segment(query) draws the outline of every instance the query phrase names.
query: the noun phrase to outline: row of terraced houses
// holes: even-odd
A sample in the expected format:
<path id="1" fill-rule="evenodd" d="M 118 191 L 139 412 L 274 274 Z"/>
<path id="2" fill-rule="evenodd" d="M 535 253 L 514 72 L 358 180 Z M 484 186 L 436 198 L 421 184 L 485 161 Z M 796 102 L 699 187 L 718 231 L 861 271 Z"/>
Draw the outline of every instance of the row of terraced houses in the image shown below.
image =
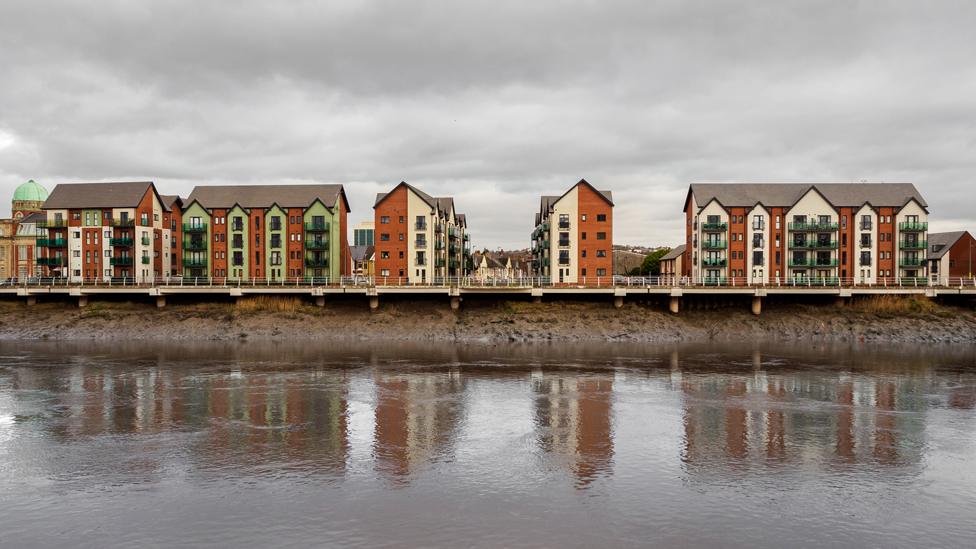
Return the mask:
<path id="1" fill-rule="evenodd" d="M 352 262 L 346 234 L 350 208 L 343 185 L 206 185 L 196 187 L 186 198 L 159 194 L 152 182 L 58 184 L 31 219 L 37 222 L 37 274 L 80 280 L 130 279 L 140 283 L 171 276 L 236 280 L 335 280 L 350 275 Z M 666 258 L 665 273 L 690 283 L 723 285 L 772 284 L 787 282 L 877 284 L 890 280 L 933 280 L 940 276 L 959 276 L 965 269 L 955 259 L 968 245 L 970 277 L 974 242 L 968 232 L 928 234 L 928 205 L 913 184 L 892 183 L 808 184 L 721 184 L 691 184 L 685 202 L 686 242 Z M 430 283 L 471 274 L 470 237 L 466 215 L 457 211 L 453 197 L 434 197 L 403 181 L 388 192 L 377 195 L 374 205 L 374 275 L 379 283 Z M 556 283 L 583 284 L 613 276 L 613 194 L 581 180 L 562 194 L 542 196 L 535 215 L 528 275 Z"/>

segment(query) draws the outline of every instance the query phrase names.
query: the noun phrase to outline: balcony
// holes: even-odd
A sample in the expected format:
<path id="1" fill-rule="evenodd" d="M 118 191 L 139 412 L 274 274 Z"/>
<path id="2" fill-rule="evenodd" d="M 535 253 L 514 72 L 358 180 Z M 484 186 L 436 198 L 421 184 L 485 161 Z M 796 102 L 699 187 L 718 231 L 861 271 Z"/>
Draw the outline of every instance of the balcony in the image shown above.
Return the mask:
<path id="1" fill-rule="evenodd" d="M 329 242 L 326 240 L 305 240 L 305 246 L 307 250 L 311 250 L 324 251 L 329 249 Z"/>
<path id="2" fill-rule="evenodd" d="M 915 241 L 899 241 L 899 249 L 910 250 L 925 250 L 927 247 L 927 240 L 917 240 Z"/>
<path id="3" fill-rule="evenodd" d="M 839 228 L 839 223 L 833 222 L 822 223 L 818 222 L 792 222 L 788 224 L 788 230 L 795 232 L 809 232 L 832 231 L 837 231 Z"/>
<path id="4" fill-rule="evenodd" d="M 208 245 L 207 241 L 203 240 L 196 240 L 190 239 L 188 240 L 184 240 L 183 245 L 183 249 L 187 251 L 204 251 L 208 249 Z"/>
<path id="5" fill-rule="evenodd" d="M 141 259 L 141 263 L 145 265 L 151 264 L 150 263 L 150 257 L 146 256 L 142 256 Z"/>
<path id="6" fill-rule="evenodd" d="M 319 232 L 329 232 L 329 223 L 325 222 L 306 222 L 304 225 L 305 231 L 314 233 Z"/>
<path id="7" fill-rule="evenodd" d="M 207 259 L 203 258 L 184 258 L 182 263 L 184 267 L 195 268 L 207 268 Z"/>
<path id="8" fill-rule="evenodd" d="M 117 266 L 128 266 L 133 265 L 133 258 L 129 256 L 117 256 L 110 258 L 110 265 Z"/>
<path id="9" fill-rule="evenodd" d="M 51 229 L 66 228 L 68 223 L 63 219 L 57 219 L 53 220 L 42 220 L 37 222 L 36 226 L 39 228 L 46 228 Z"/>
<path id="10" fill-rule="evenodd" d="M 838 259 L 824 260 L 819 260 L 812 258 L 808 259 L 791 259 L 789 262 L 789 267 L 806 268 L 830 268 L 838 266 Z"/>
<path id="11" fill-rule="evenodd" d="M 150 239 L 148 236 L 145 236 L 141 237 L 141 242 L 143 246 L 147 246 L 150 245 Z"/>
<path id="12" fill-rule="evenodd" d="M 135 223 L 135 219 L 121 218 L 123 219 L 112 219 L 111 223 L 113 227 L 134 227 Z"/>
<path id="13" fill-rule="evenodd" d="M 206 233 L 208 229 L 208 225 L 204 224 L 183 224 L 183 231 L 186 233 Z"/>
<path id="14" fill-rule="evenodd" d="M 306 257 L 305 262 L 305 267 L 316 268 L 328 268 L 328 258 L 323 256 L 321 257 Z"/>
<path id="15" fill-rule="evenodd" d="M 425 222 L 418 222 L 420 223 L 415 223 L 415 230 L 420 231 L 426 231 L 428 226 Z"/>
<path id="16" fill-rule="evenodd" d="M 728 229 L 728 224 L 724 222 L 716 223 L 706 223 L 701 224 L 702 232 L 724 232 Z"/>
<path id="17" fill-rule="evenodd" d="M 439 258 L 435 260 L 435 267 L 440 268 L 444 267 L 445 265 L 445 261 L 443 258 Z"/>
<path id="18" fill-rule="evenodd" d="M 435 250 L 443 250 L 446 246 L 444 242 L 442 241 L 437 241 L 434 246 Z"/>
<path id="19" fill-rule="evenodd" d="M 414 247 L 418 249 L 426 249 L 427 247 L 427 242 L 425 241 L 415 241 Z"/>
<path id="20" fill-rule="evenodd" d="M 42 238 L 36 240 L 36 246 L 39 247 L 55 248 L 58 247 L 66 247 L 67 243 L 66 239 L 60 238 L 51 239 L 49 238 Z"/>
<path id="21" fill-rule="evenodd" d="M 928 223 L 926 222 L 909 221 L 899 223 L 898 228 L 900 232 L 926 232 L 928 229 Z"/>
<path id="22" fill-rule="evenodd" d="M 704 277 L 702 280 L 702 284 L 708 286 L 723 286 L 727 284 L 727 277 Z"/>
<path id="23" fill-rule="evenodd" d="M 444 227 L 442 224 L 436 224 L 434 227 L 434 228 L 435 233 L 439 233 L 437 234 L 443 233 Z"/>
<path id="24" fill-rule="evenodd" d="M 727 241 L 714 241 L 704 240 L 701 244 L 702 249 L 709 250 L 719 250 L 727 248 Z"/>
<path id="25" fill-rule="evenodd" d="M 899 267 L 912 268 L 920 268 L 926 266 L 926 260 L 923 258 L 902 258 L 899 262 Z"/>
<path id="26" fill-rule="evenodd" d="M 61 267 L 67 265 L 66 257 L 60 256 L 61 257 L 55 256 L 57 257 L 37 257 L 37 265 L 41 266 L 56 267 Z"/>
<path id="27" fill-rule="evenodd" d="M 469 242 L 470 240 L 470 235 L 467 233 L 466 232 L 463 236 L 463 241 L 465 242 Z"/>
<path id="28" fill-rule="evenodd" d="M 838 245 L 837 241 L 815 241 L 798 243 L 796 242 L 790 242 L 790 249 L 806 249 L 810 250 L 825 249 L 837 249 Z"/>
<path id="29" fill-rule="evenodd" d="M 133 238 L 110 238 L 110 245 L 116 247 L 131 247 L 133 244 Z"/>
<path id="30" fill-rule="evenodd" d="M 725 267 L 727 263 L 727 259 L 721 258 L 723 259 L 702 259 L 702 267 Z"/>

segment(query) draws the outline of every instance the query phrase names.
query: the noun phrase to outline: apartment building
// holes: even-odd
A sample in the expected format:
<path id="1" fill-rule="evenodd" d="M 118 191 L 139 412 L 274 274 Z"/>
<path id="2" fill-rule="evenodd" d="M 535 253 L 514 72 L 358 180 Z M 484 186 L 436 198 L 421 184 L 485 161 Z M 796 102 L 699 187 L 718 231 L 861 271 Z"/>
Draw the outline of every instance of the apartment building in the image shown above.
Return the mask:
<path id="1" fill-rule="evenodd" d="M 430 283 L 446 277 L 460 277 L 465 275 L 470 257 L 469 244 L 470 240 L 465 215 L 456 212 L 453 197 L 433 197 L 402 181 L 388 193 L 379 193 L 374 204 L 375 250 L 375 267 L 377 279 L 389 282 L 391 278 L 404 283 Z"/>
<path id="2" fill-rule="evenodd" d="M 956 231 L 943 233 L 932 233 L 928 235 L 928 252 L 929 272 L 932 281 L 945 283 L 952 279 L 967 278 L 972 279 L 976 273 L 976 239 L 967 231 Z"/>
<path id="3" fill-rule="evenodd" d="M 169 276 L 178 276 L 182 271 L 182 243 L 183 239 L 182 222 L 182 217 L 183 199 L 177 195 L 159 195 L 165 207 L 163 214 L 163 222 L 164 226 L 168 227 L 170 232 L 169 250 L 170 258 Z"/>
<path id="4" fill-rule="evenodd" d="M 928 231 L 927 204 L 914 185 L 907 183 L 821 184 L 691 184 L 684 207 L 687 238 L 683 263 L 684 274 L 706 284 L 837 283 L 875 284 L 898 280 L 927 279 L 926 238 Z"/>
<path id="5" fill-rule="evenodd" d="M 585 180 L 581 180 L 560 196 L 541 196 L 539 211 L 535 215 L 535 228 L 531 236 L 533 259 L 532 264 L 533 276 L 548 278 L 554 282 L 574 284 L 612 275 L 613 265 L 613 204 L 611 191 L 599 191 Z"/>
<path id="6" fill-rule="evenodd" d="M 124 279 L 139 283 L 152 281 L 171 271 L 171 228 L 163 222 L 167 209 L 152 182 L 113 182 L 109 183 L 82 183 L 57 185 L 42 206 L 46 218 L 38 224 L 44 235 L 37 240 L 39 251 L 37 262 L 47 276 L 64 276 L 71 281 Z"/>
<path id="7" fill-rule="evenodd" d="M 197 186 L 187 198 L 181 216 L 182 229 L 181 244 L 183 275 L 190 277 L 214 277 L 235 280 L 262 278 L 277 281 L 297 278 L 335 280 L 350 273 L 351 267 L 346 225 L 350 208 L 342 185 L 316 185 L 218 185 Z"/>

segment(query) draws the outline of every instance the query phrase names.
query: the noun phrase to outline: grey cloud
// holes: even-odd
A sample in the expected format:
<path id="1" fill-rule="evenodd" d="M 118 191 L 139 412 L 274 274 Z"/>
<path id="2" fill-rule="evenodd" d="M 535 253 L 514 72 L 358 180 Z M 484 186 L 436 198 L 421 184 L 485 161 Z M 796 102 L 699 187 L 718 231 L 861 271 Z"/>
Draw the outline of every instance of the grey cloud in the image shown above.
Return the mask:
<path id="1" fill-rule="evenodd" d="M 371 216 L 372 194 L 405 179 L 435 194 L 453 194 L 469 217 L 476 245 L 524 246 L 539 194 L 559 193 L 581 177 L 616 193 L 617 243 L 670 244 L 681 240 L 680 210 L 687 184 L 693 181 L 914 181 L 929 198 L 934 221 L 972 227 L 976 88 L 971 32 L 976 8 L 971 2 L 751 3 L 721 2 L 207 2 L 51 2 L 41 1 L 0 4 L 0 181 L 3 194 L 28 177 L 52 186 L 55 182 L 135 177 L 155 179 L 165 190 L 185 193 L 198 183 L 323 181 L 347 183 L 356 220 Z"/>

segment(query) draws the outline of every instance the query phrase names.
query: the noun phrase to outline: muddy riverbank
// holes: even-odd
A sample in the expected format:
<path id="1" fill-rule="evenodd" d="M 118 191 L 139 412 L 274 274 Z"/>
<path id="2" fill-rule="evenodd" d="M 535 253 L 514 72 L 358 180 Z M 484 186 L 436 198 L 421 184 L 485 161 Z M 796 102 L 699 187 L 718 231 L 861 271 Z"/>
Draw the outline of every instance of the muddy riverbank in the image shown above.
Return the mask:
<path id="1" fill-rule="evenodd" d="M 0 339 L 183 340 L 233 340 L 237 339 L 451 341 L 471 342 L 594 341 L 636 341 L 659 342 L 684 341 L 802 340 L 976 343 L 976 313 L 972 308 L 907 300 L 837 306 L 826 304 L 783 304 L 766 307 L 760 316 L 751 315 L 747 306 L 734 305 L 703 310 L 684 310 L 678 315 L 668 314 L 660 304 L 628 303 L 618 310 L 606 302 L 465 302 L 459 311 L 452 311 L 444 302 L 418 301 L 387 301 L 371 313 L 362 301 L 332 302 L 321 308 L 297 299 L 256 299 L 235 303 L 175 303 L 160 309 L 146 303 L 92 301 L 83 309 L 66 302 L 42 303 L 29 307 L 14 301 L 0 302 Z"/>

